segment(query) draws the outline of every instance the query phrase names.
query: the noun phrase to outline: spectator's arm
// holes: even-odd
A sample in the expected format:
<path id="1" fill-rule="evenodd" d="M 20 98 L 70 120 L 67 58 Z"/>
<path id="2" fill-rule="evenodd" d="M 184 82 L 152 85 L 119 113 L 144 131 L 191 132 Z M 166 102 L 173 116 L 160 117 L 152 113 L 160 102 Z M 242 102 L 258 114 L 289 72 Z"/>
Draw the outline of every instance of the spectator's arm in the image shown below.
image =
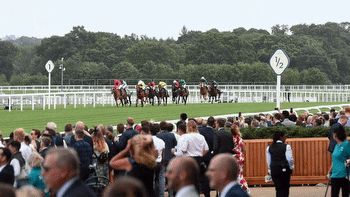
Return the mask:
<path id="1" fill-rule="evenodd" d="M 292 153 L 292 150 L 290 145 L 287 145 L 286 150 L 286 154 L 285 152 L 286 158 L 287 159 L 290 169 L 293 170 L 294 168 L 294 161 Z"/>
<path id="2" fill-rule="evenodd" d="M 271 156 L 269 152 L 269 145 L 266 150 L 266 158 L 268 169 L 268 173 L 271 174 L 270 163 L 271 165 Z"/>

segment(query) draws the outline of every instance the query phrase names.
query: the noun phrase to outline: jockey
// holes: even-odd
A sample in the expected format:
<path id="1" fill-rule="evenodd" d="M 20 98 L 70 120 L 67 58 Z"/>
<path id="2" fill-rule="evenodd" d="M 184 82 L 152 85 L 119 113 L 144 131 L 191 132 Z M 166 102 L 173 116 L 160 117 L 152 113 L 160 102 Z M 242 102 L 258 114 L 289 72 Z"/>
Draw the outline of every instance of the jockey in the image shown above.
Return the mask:
<path id="1" fill-rule="evenodd" d="M 114 87 L 118 89 L 119 89 L 119 88 L 121 84 L 121 82 L 117 79 L 115 79 L 114 82 Z"/>
<path id="2" fill-rule="evenodd" d="M 114 82 L 115 88 L 117 88 L 120 92 L 121 96 L 123 96 L 122 90 L 120 89 L 122 84 L 118 79 L 115 79 Z"/>
<path id="3" fill-rule="evenodd" d="M 200 84 L 206 86 L 207 84 L 207 82 L 205 78 L 203 77 L 201 77 L 200 82 Z"/>
<path id="4" fill-rule="evenodd" d="M 141 87 L 144 91 L 146 85 L 145 84 L 141 79 L 138 83 L 138 85 L 141 85 Z"/>
<path id="5" fill-rule="evenodd" d="M 179 82 L 180 86 L 181 87 L 186 89 L 186 81 L 183 79 L 182 78 Z"/>
<path id="6" fill-rule="evenodd" d="M 150 81 L 148 85 L 154 90 L 155 90 L 155 83 L 152 79 L 151 83 Z"/>
<path id="7" fill-rule="evenodd" d="M 179 83 L 176 79 L 175 81 L 174 79 L 173 84 L 175 84 L 175 87 L 178 88 L 179 87 Z"/>
<path id="8" fill-rule="evenodd" d="M 122 86 L 121 84 L 120 89 L 122 89 L 126 90 L 127 89 L 127 85 L 126 81 L 123 80 L 122 82 Z"/>
<path id="9" fill-rule="evenodd" d="M 158 86 L 159 88 L 163 88 L 166 94 L 168 94 L 167 89 L 166 90 L 167 84 L 164 82 L 160 81 Z"/>
<path id="10" fill-rule="evenodd" d="M 217 83 L 214 79 L 212 82 L 214 86 L 215 89 L 217 89 L 218 84 Z"/>

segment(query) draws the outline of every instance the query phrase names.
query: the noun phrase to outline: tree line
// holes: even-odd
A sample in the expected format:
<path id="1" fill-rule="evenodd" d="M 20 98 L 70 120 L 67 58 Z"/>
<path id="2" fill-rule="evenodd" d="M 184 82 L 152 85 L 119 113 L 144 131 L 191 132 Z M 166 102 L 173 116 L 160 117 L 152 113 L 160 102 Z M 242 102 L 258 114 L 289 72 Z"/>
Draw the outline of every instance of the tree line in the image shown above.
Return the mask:
<path id="1" fill-rule="evenodd" d="M 48 60 L 52 60 L 56 66 L 52 73 L 52 84 L 60 84 L 61 72 L 58 68 L 62 63 L 65 68 L 64 74 L 65 84 L 70 80 L 87 80 L 106 79 L 105 83 L 114 78 L 123 79 L 184 79 L 190 82 L 197 82 L 202 75 L 208 80 L 215 80 L 219 82 L 230 82 L 235 83 L 256 82 L 275 83 L 276 77 L 268 63 L 271 56 L 277 49 L 282 48 L 290 58 L 290 66 L 282 76 L 282 85 L 295 85 L 304 84 L 313 85 L 336 84 L 348 84 L 350 80 L 350 22 L 334 23 L 329 22 L 325 24 L 301 24 L 290 27 L 283 25 L 276 25 L 271 28 L 271 34 L 267 30 L 238 28 L 231 31 L 223 32 L 213 29 L 205 32 L 197 31 L 190 31 L 184 26 L 181 30 L 178 38 L 158 39 L 136 34 L 121 36 L 114 33 L 100 32 L 89 32 L 82 26 L 73 27 L 71 31 L 63 36 L 54 36 L 42 39 L 23 37 L 16 40 L 6 41 L 0 41 L 0 85 L 32 85 L 47 84 L 47 72 L 44 67 Z"/>

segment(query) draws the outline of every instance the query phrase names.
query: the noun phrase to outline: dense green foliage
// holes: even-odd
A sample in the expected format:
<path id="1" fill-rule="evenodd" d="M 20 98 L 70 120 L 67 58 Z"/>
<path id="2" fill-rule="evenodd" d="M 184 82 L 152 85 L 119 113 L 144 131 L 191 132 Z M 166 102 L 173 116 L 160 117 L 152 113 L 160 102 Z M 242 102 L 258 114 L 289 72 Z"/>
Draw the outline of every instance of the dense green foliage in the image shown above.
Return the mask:
<path id="1" fill-rule="evenodd" d="M 285 132 L 287 137 L 290 138 L 299 138 L 318 137 L 328 137 L 330 129 L 330 127 L 305 128 L 303 127 L 298 126 L 294 127 L 286 127 L 280 126 L 276 127 L 254 128 L 250 127 L 245 128 L 241 128 L 240 130 L 243 139 L 271 139 L 273 136 L 274 131 L 283 131 Z M 346 131 L 348 137 L 350 133 L 350 128 L 346 126 Z"/>
<path id="2" fill-rule="evenodd" d="M 197 82 L 201 76 L 205 76 L 208 80 L 215 80 L 219 82 L 275 82 L 275 76 L 268 64 L 271 55 L 279 48 L 284 49 L 289 56 L 291 61 L 290 66 L 282 77 L 282 84 L 307 84 L 311 85 L 334 84 L 348 84 L 350 80 L 350 22 L 339 23 L 329 23 L 317 25 L 298 24 L 289 28 L 285 25 L 277 25 L 271 28 L 271 34 L 265 30 L 237 28 L 229 32 L 220 32 L 216 29 L 212 29 L 206 32 L 196 31 L 189 31 L 184 26 L 177 40 L 170 38 L 164 40 L 134 35 L 122 37 L 114 33 L 98 32 L 89 32 L 82 26 L 73 27 L 71 31 L 64 36 L 54 36 L 40 40 L 33 38 L 22 37 L 13 42 L 0 41 L 0 74 L 5 74 L 7 81 L 0 80 L 0 84 L 5 86 L 6 82 L 19 84 L 18 80 L 10 79 L 22 73 L 21 77 L 29 77 L 35 75 L 48 76 L 44 66 L 48 60 L 52 60 L 56 66 L 52 73 L 52 84 L 60 84 L 61 72 L 58 68 L 62 62 L 66 68 L 65 75 L 65 80 L 86 80 L 100 79 L 100 83 L 109 84 L 114 77 L 127 80 L 136 79 L 176 79 L 183 78 L 189 82 Z M 35 81 L 29 80 L 23 80 L 22 84 L 48 83 L 44 80 Z"/>

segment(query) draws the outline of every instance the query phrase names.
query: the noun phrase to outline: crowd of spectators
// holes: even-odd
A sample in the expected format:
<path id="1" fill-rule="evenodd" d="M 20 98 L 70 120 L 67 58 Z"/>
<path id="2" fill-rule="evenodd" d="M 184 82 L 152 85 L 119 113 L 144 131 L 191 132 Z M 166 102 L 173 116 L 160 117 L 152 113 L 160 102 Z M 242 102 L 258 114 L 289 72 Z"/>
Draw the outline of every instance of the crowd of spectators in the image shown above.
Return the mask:
<path id="1" fill-rule="evenodd" d="M 277 111 L 274 115 L 266 114 L 259 114 L 252 117 L 228 117 L 227 119 L 210 117 L 205 120 L 201 118 L 188 118 L 186 113 L 182 113 L 176 125 L 165 121 L 157 122 L 145 120 L 136 125 L 132 117 L 127 118 L 125 123 L 118 123 L 115 130 L 112 125 L 98 125 L 90 128 L 79 120 L 75 125 L 69 124 L 64 125 L 64 132 L 57 132 L 57 125 L 53 122 L 48 122 L 44 130 L 34 129 L 28 134 L 20 127 L 10 134 L 9 139 L 0 139 L 0 184 L 6 183 L 11 185 L 15 188 L 33 190 L 47 196 L 69 196 L 68 193 L 78 196 L 76 188 L 84 189 L 84 194 L 95 195 L 84 183 L 94 172 L 96 176 L 108 178 L 114 184 L 109 184 L 103 195 L 108 196 L 116 192 L 137 192 L 143 196 L 164 196 L 167 187 L 169 197 L 177 195 L 189 192 L 194 196 L 199 196 L 200 191 L 209 197 L 211 189 L 215 189 L 219 192 L 228 192 L 229 188 L 224 189 L 226 185 L 220 185 L 213 174 L 219 164 L 212 159 L 217 156 L 218 160 L 230 163 L 234 162 L 235 170 L 229 169 L 225 173 L 230 177 L 229 186 L 240 185 L 244 194 L 249 194 L 248 185 L 243 176 L 244 160 L 244 144 L 239 129 L 245 127 L 252 127 L 257 128 L 278 126 L 293 127 L 297 126 L 310 128 L 322 126 L 338 127 L 343 126 L 349 126 L 350 107 L 336 113 L 334 109 L 329 113 L 314 114 L 304 113 L 297 116 L 292 110 Z M 329 151 L 332 152 L 336 143 L 331 129 L 329 137 L 331 141 Z M 136 191 L 128 190 L 124 187 L 120 187 L 118 180 L 122 184 L 130 184 L 130 188 L 135 187 Z M 174 166 L 184 171 L 183 177 L 180 172 L 175 172 Z M 229 160 L 226 155 L 231 155 L 234 161 Z M 185 188 L 189 189 L 187 191 L 181 190 Z M 221 164 L 225 169 L 225 163 Z M 213 168 L 209 172 L 211 164 Z M 71 188 L 75 184 L 75 189 Z"/>

